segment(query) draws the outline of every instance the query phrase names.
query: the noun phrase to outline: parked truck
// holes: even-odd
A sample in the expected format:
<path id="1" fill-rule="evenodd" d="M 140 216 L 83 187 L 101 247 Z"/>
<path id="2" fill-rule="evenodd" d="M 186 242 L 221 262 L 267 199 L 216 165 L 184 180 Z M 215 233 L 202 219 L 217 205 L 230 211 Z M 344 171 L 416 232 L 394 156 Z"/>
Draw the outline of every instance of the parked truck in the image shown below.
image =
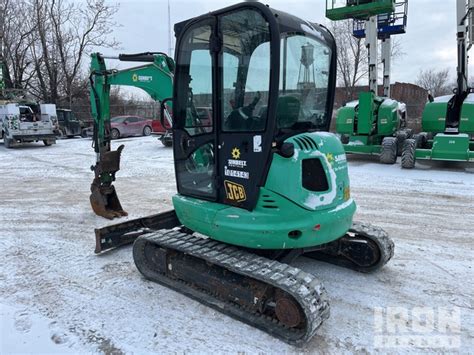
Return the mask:
<path id="1" fill-rule="evenodd" d="M 57 109 L 58 128 L 59 136 L 64 137 L 71 138 L 75 136 L 81 136 L 82 129 L 79 121 L 75 116 L 71 109 Z"/>
<path id="2" fill-rule="evenodd" d="M 36 142 L 42 141 L 44 145 L 49 146 L 56 143 L 55 129 L 57 125 L 56 106 L 53 104 L 31 104 L 9 103 L 0 104 L 0 119 L 1 133 L 0 138 L 3 138 L 5 148 L 11 148 L 23 143 Z"/>

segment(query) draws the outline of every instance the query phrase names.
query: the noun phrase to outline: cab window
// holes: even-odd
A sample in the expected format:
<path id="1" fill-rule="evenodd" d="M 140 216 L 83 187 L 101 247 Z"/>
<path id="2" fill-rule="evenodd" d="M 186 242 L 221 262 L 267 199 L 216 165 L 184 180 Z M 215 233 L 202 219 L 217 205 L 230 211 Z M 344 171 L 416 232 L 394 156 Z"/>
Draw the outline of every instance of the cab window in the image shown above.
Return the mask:
<path id="1" fill-rule="evenodd" d="M 268 96 L 270 84 L 270 35 L 268 24 L 262 15 L 257 11 L 249 9 L 223 16 L 220 23 L 220 31 L 223 35 L 223 49 L 224 53 L 221 63 L 223 75 L 224 102 L 222 106 L 221 119 L 223 131 L 261 131 L 265 129 L 267 117 Z"/>
<path id="2" fill-rule="evenodd" d="M 331 60 L 332 53 L 328 45 L 319 40 L 303 34 L 286 34 L 281 41 L 281 56 L 280 85 L 276 122 L 279 133 L 286 133 L 293 130 L 324 129 L 329 119 L 327 115 L 327 105 Z"/>

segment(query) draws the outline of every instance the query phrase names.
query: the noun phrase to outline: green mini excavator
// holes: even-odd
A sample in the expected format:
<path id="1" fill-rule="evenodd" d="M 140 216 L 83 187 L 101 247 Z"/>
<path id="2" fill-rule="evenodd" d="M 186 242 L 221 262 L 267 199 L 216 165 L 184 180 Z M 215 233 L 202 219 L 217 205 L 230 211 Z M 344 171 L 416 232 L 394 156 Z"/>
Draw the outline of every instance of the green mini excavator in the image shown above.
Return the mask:
<path id="1" fill-rule="evenodd" d="M 362 272 L 374 271 L 386 264 L 394 254 L 394 244 L 382 229 L 367 224 L 352 222 L 356 207 L 350 193 L 347 163 L 343 147 L 336 136 L 327 132 L 330 126 L 336 81 L 336 50 L 334 38 L 326 28 L 255 2 L 245 2 L 176 24 L 175 33 L 177 37 L 173 94 L 173 143 L 177 193 L 173 198 L 174 210 L 96 230 L 96 253 L 134 241 L 133 256 L 137 268 L 148 279 L 162 284 L 292 344 L 301 345 L 310 339 L 329 314 L 329 302 L 324 287 L 315 276 L 289 265 L 296 257 L 303 255 Z M 212 120 L 203 119 L 196 107 L 206 107 L 212 114 Z M 106 151 L 99 151 L 99 165 L 111 151 L 108 143 Z M 97 177 L 103 186 L 111 187 L 111 178 Z M 119 204 L 116 213 L 123 214 Z"/>

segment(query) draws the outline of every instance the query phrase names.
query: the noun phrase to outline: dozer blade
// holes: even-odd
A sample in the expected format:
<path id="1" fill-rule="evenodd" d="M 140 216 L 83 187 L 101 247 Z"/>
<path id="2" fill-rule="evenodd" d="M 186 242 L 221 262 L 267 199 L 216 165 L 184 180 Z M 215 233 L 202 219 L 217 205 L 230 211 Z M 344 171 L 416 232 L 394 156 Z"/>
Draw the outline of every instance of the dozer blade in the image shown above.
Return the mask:
<path id="1" fill-rule="evenodd" d="M 91 185 L 91 190 L 90 201 L 93 211 L 98 215 L 108 219 L 113 219 L 128 215 L 128 213 L 123 210 L 115 189 L 112 183 L 115 179 L 115 174 L 120 168 L 120 156 L 124 146 L 122 145 L 115 151 L 109 151 L 102 154 L 99 162 L 91 168 L 95 172 L 95 177 Z"/>
<path id="2" fill-rule="evenodd" d="M 133 243 L 135 239 L 144 234 L 147 234 L 160 229 L 171 229 L 181 225 L 174 210 L 168 211 L 149 216 L 128 221 L 121 223 L 108 226 L 99 229 L 95 229 L 96 241 L 95 253 L 99 253 L 125 245 Z"/>

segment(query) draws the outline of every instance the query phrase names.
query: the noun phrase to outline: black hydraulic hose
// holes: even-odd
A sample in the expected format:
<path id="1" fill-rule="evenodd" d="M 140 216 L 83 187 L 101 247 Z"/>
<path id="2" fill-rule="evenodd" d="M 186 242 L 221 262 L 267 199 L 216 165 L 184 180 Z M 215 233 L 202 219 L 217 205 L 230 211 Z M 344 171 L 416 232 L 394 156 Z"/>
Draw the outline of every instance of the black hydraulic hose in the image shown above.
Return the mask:
<path id="1" fill-rule="evenodd" d="M 94 122 L 93 131 L 93 141 L 92 146 L 97 154 L 100 150 L 99 146 L 98 137 L 98 120 L 100 116 L 101 118 L 100 105 L 100 101 L 99 96 L 96 89 L 95 88 L 93 79 L 93 75 L 97 73 L 94 72 L 90 74 L 89 79 L 92 91 L 94 96 L 97 114 L 97 118 Z"/>
<path id="2" fill-rule="evenodd" d="M 157 55 L 162 55 L 168 57 L 168 55 L 162 52 L 142 52 L 144 53 L 126 54 L 119 54 L 118 58 L 119 58 L 120 61 L 143 62 L 153 62 L 154 60 L 154 56 Z"/>
<path id="3" fill-rule="evenodd" d="M 156 55 L 161 55 L 165 57 L 168 66 L 171 72 L 174 73 L 175 66 L 174 63 L 173 59 L 163 52 L 142 52 L 144 53 L 126 54 L 119 54 L 118 58 L 120 61 L 139 62 L 154 62 L 155 56 Z"/>

